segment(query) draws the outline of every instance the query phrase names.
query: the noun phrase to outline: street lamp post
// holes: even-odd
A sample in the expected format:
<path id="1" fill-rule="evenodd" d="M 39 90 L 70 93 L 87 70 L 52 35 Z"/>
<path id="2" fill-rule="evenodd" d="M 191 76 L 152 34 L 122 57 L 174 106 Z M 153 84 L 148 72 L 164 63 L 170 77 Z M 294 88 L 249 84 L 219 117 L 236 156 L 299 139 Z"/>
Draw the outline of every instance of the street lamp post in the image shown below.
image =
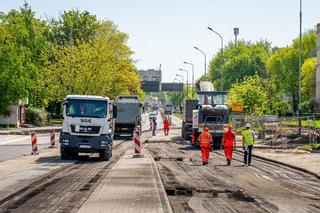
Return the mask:
<path id="1" fill-rule="evenodd" d="M 204 55 L 204 73 L 206 78 L 206 72 L 207 74 L 206 69 L 206 56 L 205 52 L 200 49 L 199 48 L 195 46 L 194 48 L 200 52 Z"/>
<path id="2" fill-rule="evenodd" d="M 215 31 L 210 27 L 208 27 L 208 29 L 220 37 L 221 43 L 221 47 L 222 59 L 224 62 L 224 58 L 223 45 L 223 38 L 219 33 Z M 221 91 L 223 91 L 223 72 L 221 68 L 221 74 L 220 72 L 221 76 Z"/>
<path id="3" fill-rule="evenodd" d="M 185 97 L 184 96 L 184 79 L 183 75 L 177 74 L 175 75 L 182 78 L 182 83 L 183 85 L 181 93 L 182 97 L 182 102 L 183 102 Z"/>
<path id="4" fill-rule="evenodd" d="M 183 89 L 180 94 L 181 95 L 181 99 L 182 99 L 180 103 L 180 110 L 182 108 L 183 98 L 184 100 L 183 93 Z M 181 80 L 177 78 L 175 78 L 173 79 L 181 83 Z M 183 83 L 183 76 L 176 74 L 176 76 L 178 76 L 182 77 L 182 85 Z"/>
<path id="5" fill-rule="evenodd" d="M 188 90 L 189 86 L 188 74 L 188 70 L 183 69 L 179 69 L 179 70 L 187 73 L 187 99 L 189 94 L 189 88 Z"/>
<path id="6" fill-rule="evenodd" d="M 234 28 L 235 44 L 236 47 L 237 44 L 237 38 L 239 34 L 239 28 Z"/>
<path id="7" fill-rule="evenodd" d="M 194 65 L 192 63 L 186 62 L 182 62 L 185 64 L 191 65 L 192 67 L 192 83 L 191 87 L 192 86 L 191 91 L 192 99 L 193 97 L 193 96 L 194 92 L 193 94 L 194 88 L 192 87 L 196 86 L 194 84 Z"/>
<path id="8" fill-rule="evenodd" d="M 299 125 L 299 134 L 301 134 L 301 76 L 302 58 L 302 0 L 300 0 L 300 11 L 299 15 L 300 19 L 299 34 L 299 72 L 298 79 L 299 77 L 298 100 L 298 107 Z"/>

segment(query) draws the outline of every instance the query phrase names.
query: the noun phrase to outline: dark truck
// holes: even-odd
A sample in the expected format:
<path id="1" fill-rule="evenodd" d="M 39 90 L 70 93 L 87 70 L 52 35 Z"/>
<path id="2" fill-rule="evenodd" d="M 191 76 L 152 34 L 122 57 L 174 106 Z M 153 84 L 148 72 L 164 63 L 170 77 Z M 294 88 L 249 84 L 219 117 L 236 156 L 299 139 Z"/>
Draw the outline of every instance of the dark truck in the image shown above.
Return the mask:
<path id="1" fill-rule="evenodd" d="M 194 99 L 188 99 L 190 100 L 186 100 L 186 101 L 183 114 L 182 129 L 182 137 L 186 139 L 186 140 L 190 140 L 190 139 L 192 132 L 192 111 L 196 109 L 198 104 L 198 100 Z"/>
<path id="2" fill-rule="evenodd" d="M 133 136 L 133 132 L 136 127 L 137 129 L 137 125 L 141 127 L 141 123 L 142 117 L 141 119 L 142 109 L 142 104 L 138 96 L 118 96 L 115 101 L 115 105 L 117 106 L 117 113 L 118 111 L 117 117 L 115 120 L 115 124 L 114 137 L 117 137 L 122 135 L 120 134 L 124 134 Z"/>

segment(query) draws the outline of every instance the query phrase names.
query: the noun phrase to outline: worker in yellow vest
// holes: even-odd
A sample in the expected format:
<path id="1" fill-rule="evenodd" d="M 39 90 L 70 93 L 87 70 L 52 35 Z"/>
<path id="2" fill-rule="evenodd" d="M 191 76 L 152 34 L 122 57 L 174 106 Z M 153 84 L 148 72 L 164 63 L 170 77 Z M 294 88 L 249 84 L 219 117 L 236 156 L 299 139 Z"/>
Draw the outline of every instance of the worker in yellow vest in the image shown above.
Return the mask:
<path id="1" fill-rule="evenodd" d="M 251 129 L 251 126 L 248 122 L 245 126 L 246 129 L 242 132 L 242 143 L 244 150 L 244 165 L 246 165 L 250 166 L 251 162 L 252 153 L 252 149 L 255 141 L 254 137 L 254 133 Z"/>

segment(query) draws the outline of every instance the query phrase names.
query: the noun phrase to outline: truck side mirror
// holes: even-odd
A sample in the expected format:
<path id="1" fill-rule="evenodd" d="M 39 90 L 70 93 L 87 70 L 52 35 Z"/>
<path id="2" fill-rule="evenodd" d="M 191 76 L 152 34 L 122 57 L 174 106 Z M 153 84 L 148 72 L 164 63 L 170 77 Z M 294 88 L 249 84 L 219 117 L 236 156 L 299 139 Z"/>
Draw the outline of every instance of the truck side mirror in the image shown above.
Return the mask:
<path id="1" fill-rule="evenodd" d="M 117 106 L 113 105 L 112 114 L 113 112 L 113 118 L 116 118 L 117 116 Z"/>

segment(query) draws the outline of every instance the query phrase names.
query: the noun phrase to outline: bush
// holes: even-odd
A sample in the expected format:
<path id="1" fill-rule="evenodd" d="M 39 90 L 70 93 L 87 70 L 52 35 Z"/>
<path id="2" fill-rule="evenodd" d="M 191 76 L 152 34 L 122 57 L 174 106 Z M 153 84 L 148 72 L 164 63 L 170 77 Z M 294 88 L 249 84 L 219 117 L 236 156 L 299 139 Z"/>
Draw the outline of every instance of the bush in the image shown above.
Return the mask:
<path id="1" fill-rule="evenodd" d="M 47 124 L 48 116 L 47 112 L 44 109 L 40 108 L 34 108 L 30 107 L 26 109 L 26 122 L 35 126 L 45 126 Z"/>

